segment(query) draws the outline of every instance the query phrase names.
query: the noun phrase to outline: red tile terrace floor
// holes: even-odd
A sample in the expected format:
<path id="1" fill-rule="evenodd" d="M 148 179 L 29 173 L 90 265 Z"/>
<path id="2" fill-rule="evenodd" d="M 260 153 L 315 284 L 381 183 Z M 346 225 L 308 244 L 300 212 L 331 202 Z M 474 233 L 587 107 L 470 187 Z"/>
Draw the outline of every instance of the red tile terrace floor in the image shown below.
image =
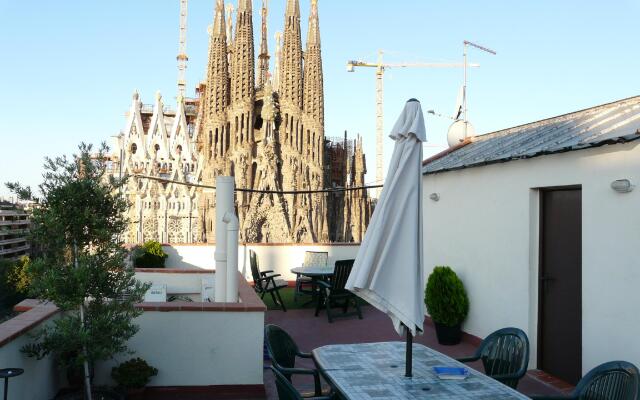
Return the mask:
<path id="1" fill-rule="evenodd" d="M 268 310 L 265 317 L 265 323 L 275 324 L 283 328 L 294 338 L 301 350 L 307 352 L 324 345 L 333 344 L 362 343 L 404 340 L 396 334 L 388 317 L 371 306 L 366 306 L 362 308 L 364 320 L 360 320 L 356 317 L 335 320 L 330 325 L 323 311 L 316 319 L 313 309 L 297 309 L 284 312 L 277 310 Z M 415 342 L 420 343 L 455 358 L 472 355 L 479 342 L 477 338 L 465 336 L 461 344 L 454 346 L 442 346 L 437 343 L 433 326 L 428 321 L 425 325 L 424 334 L 416 338 Z M 518 390 L 525 394 L 563 394 L 563 390 L 572 390 L 571 386 L 555 381 L 539 371 L 531 371 L 520 382 Z M 264 378 L 267 399 L 276 400 L 277 396 L 273 376 L 266 363 Z M 307 380 L 298 376 L 294 381 L 295 386 L 305 392 L 313 393 L 313 383 L 311 379 Z M 474 368 L 482 370 L 481 363 L 470 364 Z M 312 362 L 300 362 L 301 366 L 313 366 Z"/>

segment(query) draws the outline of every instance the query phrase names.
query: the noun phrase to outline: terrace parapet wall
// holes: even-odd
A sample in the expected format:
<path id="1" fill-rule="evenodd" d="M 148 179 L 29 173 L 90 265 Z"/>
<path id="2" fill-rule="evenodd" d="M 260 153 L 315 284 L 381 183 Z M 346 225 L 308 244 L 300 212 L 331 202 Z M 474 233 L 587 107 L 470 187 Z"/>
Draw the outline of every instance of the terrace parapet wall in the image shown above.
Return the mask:
<path id="1" fill-rule="evenodd" d="M 14 306 L 14 311 L 21 312 L 17 316 L 0 324 L 0 347 L 4 346 L 13 340 L 21 336 L 59 312 L 59 310 L 54 304 L 33 299 L 27 299 Z"/>
<path id="2" fill-rule="evenodd" d="M 295 274 L 291 273 L 292 268 L 302 266 L 306 251 L 327 252 L 329 265 L 334 265 L 336 260 L 355 259 L 360 247 L 359 243 L 333 244 L 289 244 L 275 243 L 257 244 L 249 243 L 239 245 L 238 258 L 239 269 L 243 272 L 248 281 L 252 281 L 249 256 L 249 252 L 254 251 L 257 256 L 261 270 L 272 270 L 276 273 L 281 275 L 281 279 L 290 282 L 295 282 L 296 278 Z M 192 244 L 188 245 L 163 245 L 163 249 L 169 255 L 164 264 L 173 269 L 194 269 L 215 270 L 215 262 L 214 257 L 215 245 L 209 244 Z"/>
<path id="3" fill-rule="evenodd" d="M 265 304 L 257 295 L 253 289 L 239 272 L 240 277 L 238 281 L 239 303 L 205 302 L 188 302 L 184 301 L 162 302 L 144 302 L 135 306 L 145 311 L 162 311 L 166 312 L 175 311 L 199 311 L 238 312 L 265 312 L 266 308 Z M 135 273 L 142 277 L 145 273 L 152 274 L 199 274 L 208 275 L 215 274 L 215 271 L 199 269 L 154 268 L 137 268 Z"/>
<path id="4" fill-rule="evenodd" d="M 21 313 L 12 318 L 0 324 L 0 368 L 24 368 L 24 374 L 12 378 L 9 383 L 11 398 L 20 399 L 49 399 L 55 395 L 59 387 L 60 378 L 53 357 L 47 356 L 40 360 L 27 357 L 21 352 L 21 348 L 32 341 L 30 334 L 45 325 L 51 323 L 59 314 L 59 310 L 54 304 L 33 300 L 25 300 L 15 306 L 14 310 Z"/>
<path id="5" fill-rule="evenodd" d="M 162 302 L 143 302 L 134 306 L 144 311 L 196 311 L 249 312 L 266 312 L 266 306 L 246 280 L 240 276 L 238 288 L 240 302 L 236 303 L 206 302 L 188 302 L 184 301 Z M 59 312 L 58 307 L 51 303 L 33 299 L 27 299 L 14 306 L 14 311 L 21 313 L 0 325 L 0 346 L 25 333 Z M 216 272 L 199 269 L 144 268 L 136 269 L 136 273 L 189 274 L 211 274 Z"/>
<path id="6" fill-rule="evenodd" d="M 157 368 L 159 373 L 149 384 L 150 393 L 162 394 L 167 391 L 178 395 L 195 391 L 204 393 L 214 400 L 218 393 L 233 393 L 237 398 L 260 397 L 264 392 L 262 372 L 264 314 L 267 308 L 245 279 L 239 279 L 239 303 L 191 302 L 176 302 L 139 303 L 135 306 L 144 311 L 135 321 L 141 330 L 127 343 L 137 358 L 141 357 Z M 0 325 L 0 358 L 4 367 L 24 368 L 25 374 L 10 381 L 12 397 L 19 398 L 51 398 L 65 385 L 53 358 L 49 356 L 42 360 L 27 357 L 19 350 L 32 340 L 30 333 L 51 322 L 61 313 L 55 305 L 30 298 L 15 306 L 18 315 Z M 94 382 L 99 385 L 113 385 L 110 376 L 111 368 L 132 356 L 126 354 L 96 364 Z M 146 274 L 168 276 L 210 274 L 215 272 L 199 269 L 163 269 L 136 270 L 138 280 Z"/>

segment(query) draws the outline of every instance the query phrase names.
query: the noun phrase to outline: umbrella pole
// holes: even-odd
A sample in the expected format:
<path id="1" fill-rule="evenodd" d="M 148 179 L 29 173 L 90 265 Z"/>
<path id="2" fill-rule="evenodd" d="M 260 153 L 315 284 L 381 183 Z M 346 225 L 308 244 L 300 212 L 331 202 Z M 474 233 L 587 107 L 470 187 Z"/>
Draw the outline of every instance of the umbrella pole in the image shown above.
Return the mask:
<path id="1" fill-rule="evenodd" d="M 406 360 L 405 367 L 405 377 L 412 377 L 412 348 L 413 336 L 409 328 L 405 326 L 406 334 L 406 351 L 405 362 Z"/>

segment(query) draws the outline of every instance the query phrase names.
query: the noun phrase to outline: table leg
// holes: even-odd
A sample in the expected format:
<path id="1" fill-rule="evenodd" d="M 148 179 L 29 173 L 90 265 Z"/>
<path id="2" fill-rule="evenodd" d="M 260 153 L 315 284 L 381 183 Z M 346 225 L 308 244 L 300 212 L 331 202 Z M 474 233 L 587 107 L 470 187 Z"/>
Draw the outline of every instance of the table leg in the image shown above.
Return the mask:
<path id="1" fill-rule="evenodd" d="M 311 284 L 312 288 L 311 299 L 308 301 L 302 304 L 302 307 L 305 307 L 310 304 L 316 303 L 316 299 L 318 298 L 316 287 L 317 289 L 317 285 L 316 283 L 318 279 L 319 278 L 311 276 Z"/>
<path id="2" fill-rule="evenodd" d="M 8 398 L 8 378 L 5 378 L 4 381 L 4 395 L 3 400 L 7 400 Z"/>

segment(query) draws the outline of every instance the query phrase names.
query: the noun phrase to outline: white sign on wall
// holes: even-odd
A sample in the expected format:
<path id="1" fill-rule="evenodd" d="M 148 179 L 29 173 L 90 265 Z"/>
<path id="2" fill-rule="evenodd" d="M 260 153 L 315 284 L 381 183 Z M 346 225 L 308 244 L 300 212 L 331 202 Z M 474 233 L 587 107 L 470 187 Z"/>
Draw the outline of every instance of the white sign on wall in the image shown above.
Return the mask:
<path id="1" fill-rule="evenodd" d="M 167 288 L 166 284 L 161 284 L 159 285 L 155 285 L 151 286 L 149 290 L 145 293 L 144 300 L 146 302 L 167 302 Z"/>
<path id="2" fill-rule="evenodd" d="M 213 302 L 214 300 L 214 281 L 213 277 L 209 277 L 211 278 L 202 278 L 202 285 L 201 292 L 202 302 Z"/>

